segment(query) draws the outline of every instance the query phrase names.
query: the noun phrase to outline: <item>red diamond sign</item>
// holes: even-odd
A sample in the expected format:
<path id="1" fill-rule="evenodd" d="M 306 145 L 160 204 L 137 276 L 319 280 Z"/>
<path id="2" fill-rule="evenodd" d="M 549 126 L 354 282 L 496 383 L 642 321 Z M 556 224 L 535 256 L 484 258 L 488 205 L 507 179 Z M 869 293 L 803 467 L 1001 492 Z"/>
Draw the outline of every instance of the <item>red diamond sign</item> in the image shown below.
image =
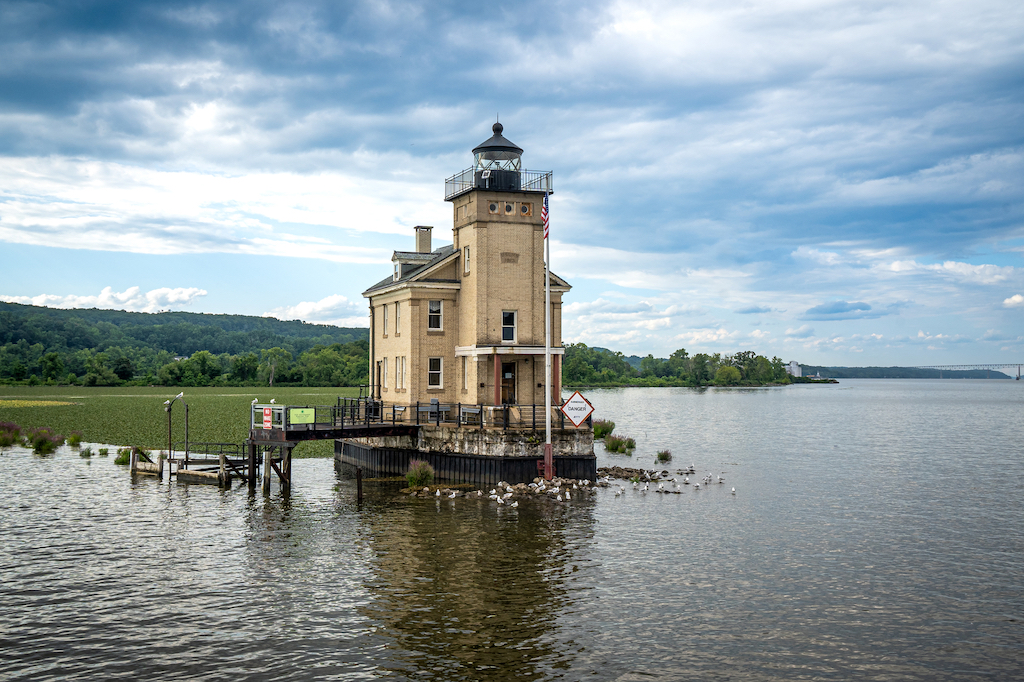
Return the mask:
<path id="1" fill-rule="evenodd" d="M 594 410 L 593 406 L 577 391 L 560 407 L 562 411 L 577 428 L 590 416 Z"/>

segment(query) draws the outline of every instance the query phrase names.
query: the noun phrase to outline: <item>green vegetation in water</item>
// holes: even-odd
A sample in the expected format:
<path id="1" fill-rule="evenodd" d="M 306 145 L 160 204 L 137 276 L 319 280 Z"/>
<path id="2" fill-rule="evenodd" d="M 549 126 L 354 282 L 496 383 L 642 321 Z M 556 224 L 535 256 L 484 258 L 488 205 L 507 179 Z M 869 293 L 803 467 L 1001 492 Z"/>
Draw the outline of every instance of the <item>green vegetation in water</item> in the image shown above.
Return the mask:
<path id="1" fill-rule="evenodd" d="M 612 433 L 615 427 L 615 422 L 608 420 L 594 420 L 593 423 L 594 438 L 599 439 L 604 438 Z"/>
<path id="2" fill-rule="evenodd" d="M 420 487 L 430 485 L 434 479 L 434 471 L 431 465 L 425 461 L 415 459 L 410 461 L 409 469 L 406 475 L 406 479 L 410 487 Z"/>
<path id="3" fill-rule="evenodd" d="M 67 443 L 70 447 L 75 448 L 80 447 L 82 440 L 82 434 L 76 431 L 75 432 L 71 432 L 67 438 Z"/>
<path id="4" fill-rule="evenodd" d="M 107 457 L 109 454 L 109 449 L 107 448 L 99 448 L 98 451 L 98 456 L 103 457 Z"/>
<path id="5" fill-rule="evenodd" d="M 672 461 L 672 456 L 669 450 L 658 451 L 656 458 L 657 462 L 662 463 L 666 463 Z"/>
<path id="6" fill-rule="evenodd" d="M 80 457 L 85 458 L 92 458 L 93 454 L 91 447 L 87 446 L 79 450 Z"/>
<path id="7" fill-rule="evenodd" d="M 118 446 L 135 445 L 152 449 L 166 449 L 168 444 L 168 416 L 163 403 L 180 391 L 157 387 L 8 387 L 0 387 L 0 419 L 18 423 L 24 428 L 48 426 L 60 433 L 80 432 L 84 442 Z M 277 404 L 302 406 L 333 405 L 339 396 L 352 397 L 358 395 L 358 388 L 277 387 L 273 389 L 236 387 L 228 388 L 186 388 L 183 400 L 189 405 L 189 439 L 191 443 L 241 443 L 248 437 L 251 425 L 251 401 L 255 398 L 263 404 L 275 397 Z M 302 441 L 292 454 L 294 458 L 334 457 L 334 441 Z M 185 409 L 180 400 L 174 403 L 170 417 L 175 451 L 183 445 L 185 430 Z"/>
<path id="8" fill-rule="evenodd" d="M 610 434 L 604 438 L 605 448 L 610 452 L 631 455 L 636 446 L 635 440 L 630 437 L 621 437 Z"/>
<path id="9" fill-rule="evenodd" d="M 25 441 L 32 447 L 34 453 L 43 455 L 52 454 L 59 446 L 64 444 L 65 440 L 64 436 L 56 433 L 51 428 L 45 427 L 30 429 L 25 437 Z"/>
<path id="10" fill-rule="evenodd" d="M 0 421 L 0 449 L 9 447 L 22 442 L 21 431 L 21 427 L 12 422 Z"/>
<path id="11" fill-rule="evenodd" d="M 126 465 L 130 464 L 131 448 L 123 447 L 118 449 L 117 456 L 114 461 L 114 464 L 119 465 Z"/>

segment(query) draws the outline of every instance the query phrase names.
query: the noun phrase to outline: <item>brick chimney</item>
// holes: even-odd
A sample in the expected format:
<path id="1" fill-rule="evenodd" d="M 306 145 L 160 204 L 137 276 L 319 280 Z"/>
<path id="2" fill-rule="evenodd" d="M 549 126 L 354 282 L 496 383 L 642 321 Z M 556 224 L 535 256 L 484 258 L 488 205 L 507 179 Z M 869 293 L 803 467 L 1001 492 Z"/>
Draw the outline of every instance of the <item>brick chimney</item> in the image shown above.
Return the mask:
<path id="1" fill-rule="evenodd" d="M 432 253 L 431 242 L 431 238 L 432 226 L 416 226 L 416 252 L 421 253 Z"/>

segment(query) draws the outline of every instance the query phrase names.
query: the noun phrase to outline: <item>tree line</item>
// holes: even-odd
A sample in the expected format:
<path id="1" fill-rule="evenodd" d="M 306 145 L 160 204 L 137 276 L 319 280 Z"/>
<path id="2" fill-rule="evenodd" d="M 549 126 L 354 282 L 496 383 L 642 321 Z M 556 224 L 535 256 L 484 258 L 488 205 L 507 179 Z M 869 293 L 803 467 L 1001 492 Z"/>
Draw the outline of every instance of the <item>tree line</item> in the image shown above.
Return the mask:
<path id="1" fill-rule="evenodd" d="M 368 332 L 364 329 L 352 329 L 248 316 L 187 313 L 151 314 L 101 310 L 64 310 L 0 303 L 0 382 L 99 386 L 164 384 L 170 386 L 265 385 L 272 380 L 277 385 L 349 386 L 366 384 L 368 374 Z"/>
<path id="2" fill-rule="evenodd" d="M 648 355 L 640 360 L 639 367 L 634 367 L 622 353 L 598 348 L 591 348 L 582 343 L 566 345 L 562 368 L 562 380 L 566 386 L 693 386 L 724 385 L 753 386 L 791 383 L 782 359 L 774 357 L 770 360 L 751 351 L 743 351 L 730 355 L 698 353 L 692 356 L 684 349 L 678 349 L 667 358 L 658 358 Z"/>

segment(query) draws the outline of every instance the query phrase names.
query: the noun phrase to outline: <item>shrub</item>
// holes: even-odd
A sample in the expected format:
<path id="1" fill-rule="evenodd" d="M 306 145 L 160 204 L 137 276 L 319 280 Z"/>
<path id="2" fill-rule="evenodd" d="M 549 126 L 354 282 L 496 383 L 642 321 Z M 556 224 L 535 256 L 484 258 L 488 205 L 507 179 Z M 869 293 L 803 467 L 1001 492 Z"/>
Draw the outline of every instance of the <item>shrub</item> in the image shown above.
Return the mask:
<path id="1" fill-rule="evenodd" d="M 114 461 L 115 464 L 120 465 L 128 465 L 130 462 L 131 448 L 124 447 L 118 448 L 117 455 Z"/>
<path id="2" fill-rule="evenodd" d="M 58 434 L 53 433 L 51 430 L 44 427 L 32 431 L 27 437 L 28 442 L 32 445 L 33 452 L 37 454 L 52 454 L 58 447 L 64 443 L 64 437 Z"/>
<path id="3" fill-rule="evenodd" d="M 425 461 L 421 460 L 411 460 L 409 470 L 405 475 L 410 487 L 417 487 L 429 485 L 434 481 L 434 471 L 431 465 Z"/>
<path id="4" fill-rule="evenodd" d="M 605 446 L 608 451 L 613 452 L 627 454 L 632 454 L 632 450 L 636 447 L 634 439 L 628 437 L 624 438 L 612 435 L 605 437 Z"/>
<path id="5" fill-rule="evenodd" d="M 67 439 L 67 443 L 71 448 L 76 448 L 80 447 L 82 439 L 82 434 L 79 432 L 72 432 Z"/>
<path id="6" fill-rule="evenodd" d="M 92 458 L 93 453 L 90 447 L 86 446 L 80 450 L 80 457 L 85 458 Z"/>
<path id="7" fill-rule="evenodd" d="M 666 463 L 672 461 L 672 456 L 669 450 L 658 451 L 656 458 L 659 463 Z"/>
<path id="8" fill-rule="evenodd" d="M 21 430 L 19 426 L 12 422 L 0 422 L 0 448 L 8 447 L 21 442 Z"/>
<path id="9" fill-rule="evenodd" d="M 107 448 L 99 448 L 98 453 L 99 457 L 107 457 L 109 454 L 109 449 Z"/>
<path id="10" fill-rule="evenodd" d="M 596 420 L 593 422 L 594 438 L 597 439 L 604 438 L 612 433 L 616 424 L 609 420 Z"/>

